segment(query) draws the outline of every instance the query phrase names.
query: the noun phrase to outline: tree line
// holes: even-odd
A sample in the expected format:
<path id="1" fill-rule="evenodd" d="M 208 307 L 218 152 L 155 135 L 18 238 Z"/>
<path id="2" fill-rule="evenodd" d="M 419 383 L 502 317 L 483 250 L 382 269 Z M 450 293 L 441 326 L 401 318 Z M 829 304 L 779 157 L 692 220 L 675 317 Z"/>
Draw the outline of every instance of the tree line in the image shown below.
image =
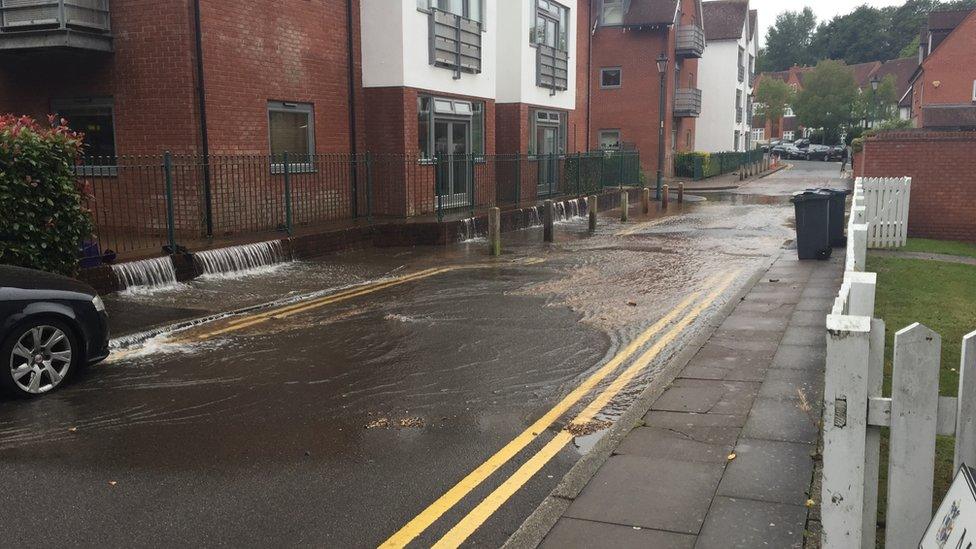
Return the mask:
<path id="1" fill-rule="evenodd" d="M 862 5 L 848 14 L 835 17 L 829 21 L 819 22 L 809 7 L 799 11 L 786 11 L 778 15 L 774 26 L 767 31 L 765 46 L 759 53 L 757 68 L 759 72 L 788 70 L 793 65 L 812 66 L 825 59 L 842 60 L 848 64 L 888 60 L 916 55 L 920 31 L 930 11 L 976 7 L 976 0 L 907 0 L 904 5 L 880 8 Z"/>

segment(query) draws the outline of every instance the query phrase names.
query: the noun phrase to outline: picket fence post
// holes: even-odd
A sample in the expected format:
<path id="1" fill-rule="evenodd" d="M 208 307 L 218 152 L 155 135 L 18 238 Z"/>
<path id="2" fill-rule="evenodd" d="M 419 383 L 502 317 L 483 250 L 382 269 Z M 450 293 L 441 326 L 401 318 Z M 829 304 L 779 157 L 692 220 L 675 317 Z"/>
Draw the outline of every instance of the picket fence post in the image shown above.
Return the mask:
<path id="1" fill-rule="evenodd" d="M 850 548 L 858 545 L 862 539 L 864 492 L 864 479 L 868 394 L 867 374 L 870 351 L 871 317 L 862 316 L 832 315 L 827 316 L 827 349 L 824 398 L 824 437 L 822 499 L 823 536 L 821 541 L 824 548 Z"/>
<path id="2" fill-rule="evenodd" d="M 976 330 L 963 338 L 958 397 L 956 436 L 954 467 L 954 472 L 964 463 L 971 467 L 976 467 Z"/>
<path id="3" fill-rule="evenodd" d="M 941 336 L 918 322 L 895 333 L 891 404 L 886 541 L 886 549 L 916 549 L 931 518 L 939 394 L 939 371 L 941 347 Z"/>

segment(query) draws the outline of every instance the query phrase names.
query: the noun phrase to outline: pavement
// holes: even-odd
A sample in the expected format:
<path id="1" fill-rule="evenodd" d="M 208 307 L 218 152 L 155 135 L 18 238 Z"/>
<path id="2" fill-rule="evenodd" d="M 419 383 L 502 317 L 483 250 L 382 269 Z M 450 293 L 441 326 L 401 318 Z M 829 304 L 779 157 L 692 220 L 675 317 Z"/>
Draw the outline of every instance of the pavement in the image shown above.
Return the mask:
<path id="1" fill-rule="evenodd" d="M 697 181 L 680 178 L 667 178 L 666 182 L 670 185 L 672 189 L 676 188 L 678 182 L 684 183 L 685 191 L 698 192 L 723 191 L 736 189 L 753 181 L 767 177 L 782 170 L 787 168 L 788 164 L 781 162 L 779 165 L 767 171 L 743 180 L 740 179 L 738 173 L 732 173 L 724 174 Z"/>
<path id="2" fill-rule="evenodd" d="M 645 392 L 663 391 L 690 357 L 792 239 L 790 192 L 813 184 L 841 184 L 830 164 L 799 166 L 699 203 L 676 204 L 641 215 L 634 207 L 626 224 L 615 211 L 603 212 L 597 233 L 590 235 L 583 218 L 559 223 L 554 244 L 543 244 L 541 228 L 506 234 L 502 258 L 488 259 L 484 239 L 438 248 L 396 248 L 348 252 L 314 261 L 289 263 L 243 277 L 210 277 L 161 291 L 113 296 L 109 304 L 119 332 L 187 316 L 218 315 L 208 323 L 163 333 L 81 373 L 58 392 L 28 401 L 0 401 L 0 506 L 26 512 L 0 515 L 6 543 L 13 546 L 79 546 L 224 545 L 309 545 L 343 547 L 452 545 L 501 546 L 569 474 L 606 446 L 618 425 L 626 425 Z"/>
<path id="3" fill-rule="evenodd" d="M 823 324 L 843 277 L 842 253 L 825 262 L 801 262 L 788 252 L 775 261 L 693 356 L 665 391 L 642 400 L 645 413 L 630 426 L 620 426 L 619 441 L 585 484 L 571 475 L 509 541 L 509 546 L 535 546 L 544 532 L 540 546 L 557 548 L 607 546 L 618 547 L 705 548 L 804 547 L 807 532 L 819 532 L 819 496 L 813 489 L 814 471 L 819 459 L 818 444 L 826 344 Z"/>

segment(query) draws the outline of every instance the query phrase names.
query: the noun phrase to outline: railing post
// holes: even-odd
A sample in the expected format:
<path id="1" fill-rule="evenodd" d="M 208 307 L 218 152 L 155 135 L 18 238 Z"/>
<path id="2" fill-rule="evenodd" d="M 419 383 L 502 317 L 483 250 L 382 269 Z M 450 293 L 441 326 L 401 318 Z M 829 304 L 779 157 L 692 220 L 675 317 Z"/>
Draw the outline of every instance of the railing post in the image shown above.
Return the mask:
<path id="1" fill-rule="evenodd" d="M 548 169 L 548 196 L 553 196 L 553 182 L 554 176 L 553 172 L 555 155 L 552 153 L 549 154 Z"/>
<path id="2" fill-rule="evenodd" d="M 372 190 L 373 182 L 372 159 L 372 154 L 368 152 L 365 153 L 366 175 L 366 217 L 368 222 L 372 223 Z"/>
<path id="3" fill-rule="evenodd" d="M 292 221 L 291 192 L 289 157 L 289 153 L 285 152 L 283 155 L 283 168 L 284 186 L 285 226 L 287 234 L 291 236 L 293 232 Z"/>
<path id="4" fill-rule="evenodd" d="M 433 183 L 436 199 L 436 210 L 438 222 L 443 222 L 443 195 L 438 187 L 438 174 L 443 168 L 439 160 L 435 155 L 434 160 L 434 179 Z"/>
<path id="5" fill-rule="evenodd" d="M 521 200 L 521 173 L 522 169 L 521 160 L 522 157 L 521 152 L 517 152 L 515 156 L 515 202 L 516 208 L 520 208 Z"/>
<path id="6" fill-rule="evenodd" d="M 582 155 L 579 151 L 576 154 L 576 194 L 581 196 L 582 192 Z"/>
<path id="7" fill-rule="evenodd" d="M 59 25 L 61 29 L 66 29 L 66 13 L 64 0 L 58 0 L 59 18 Z"/>
<path id="8" fill-rule="evenodd" d="M 551 243 L 554 241 L 554 205 L 551 199 L 546 199 L 543 206 L 544 242 Z"/>
<path id="9" fill-rule="evenodd" d="M 475 165 L 475 157 L 471 154 L 466 154 L 463 161 L 464 163 L 463 167 L 468 177 L 470 184 L 470 216 L 474 217 L 476 207 L 477 195 L 477 185 Z"/>
<path id="10" fill-rule="evenodd" d="M 170 151 L 165 151 L 164 156 L 163 168 L 164 172 L 167 215 L 167 233 L 169 249 L 171 254 L 176 252 L 175 227 L 175 218 L 172 173 L 172 156 Z"/>

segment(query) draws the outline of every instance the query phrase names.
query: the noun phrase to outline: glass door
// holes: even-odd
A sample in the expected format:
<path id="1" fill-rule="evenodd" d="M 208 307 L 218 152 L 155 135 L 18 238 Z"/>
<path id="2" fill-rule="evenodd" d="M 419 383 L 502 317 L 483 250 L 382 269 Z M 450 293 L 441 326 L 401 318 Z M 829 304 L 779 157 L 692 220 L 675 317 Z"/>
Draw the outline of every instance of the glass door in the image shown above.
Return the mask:
<path id="1" fill-rule="evenodd" d="M 467 206 L 471 204 L 471 179 L 472 173 L 470 127 L 469 122 L 454 120 L 435 120 L 434 149 L 437 158 L 436 185 L 440 208 L 445 209 Z"/>
<path id="2" fill-rule="evenodd" d="M 558 190 L 559 146 L 559 127 L 538 125 L 537 129 L 536 142 L 538 146 L 538 160 L 539 166 L 538 188 L 539 195 L 548 195 L 553 194 Z"/>

